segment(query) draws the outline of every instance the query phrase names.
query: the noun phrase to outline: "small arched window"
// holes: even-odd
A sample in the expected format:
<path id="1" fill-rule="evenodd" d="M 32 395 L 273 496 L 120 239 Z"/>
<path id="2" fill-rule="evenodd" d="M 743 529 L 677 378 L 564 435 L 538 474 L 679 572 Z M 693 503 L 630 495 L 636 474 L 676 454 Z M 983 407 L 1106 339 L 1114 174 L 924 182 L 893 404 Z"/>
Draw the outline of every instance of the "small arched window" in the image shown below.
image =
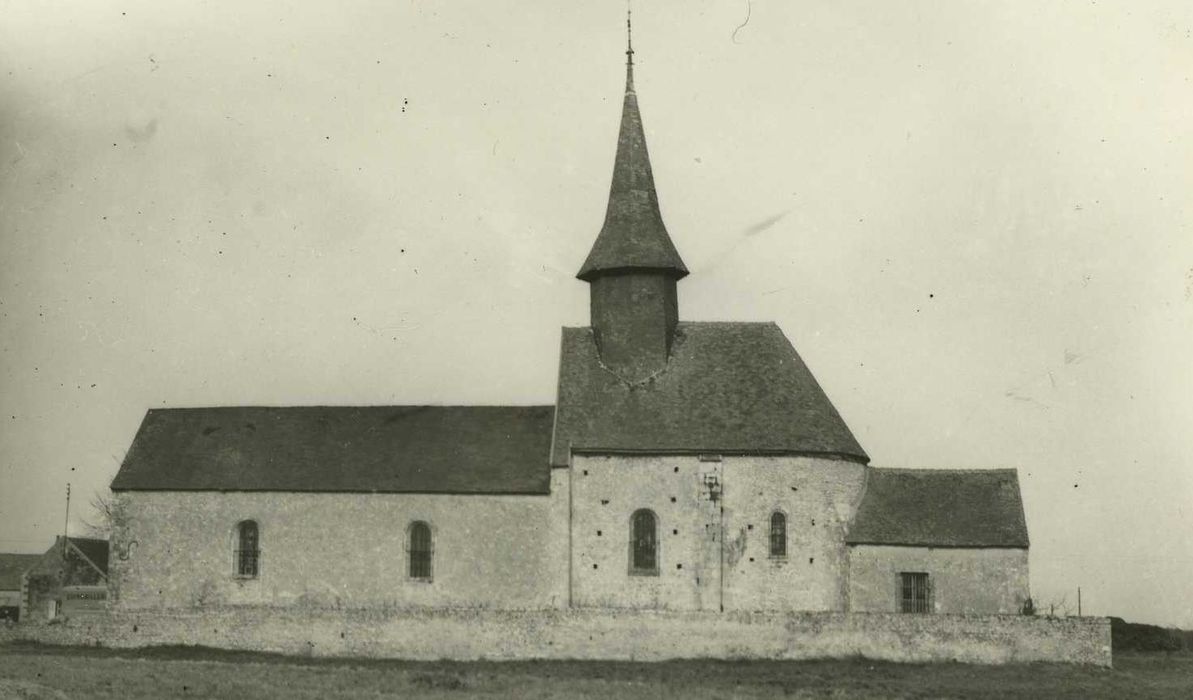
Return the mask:
<path id="1" fill-rule="evenodd" d="M 771 515 L 769 540 L 770 544 L 770 556 L 773 558 L 787 557 L 787 523 L 785 514 L 781 512 L 777 511 Z"/>
<path id="2" fill-rule="evenodd" d="M 235 564 L 234 572 L 237 576 L 247 578 L 256 578 L 259 573 L 260 553 L 258 524 L 252 520 L 244 520 L 237 525 L 236 547 L 234 560 Z"/>
<path id="3" fill-rule="evenodd" d="M 631 519 L 631 573 L 657 575 L 658 571 L 657 530 L 657 520 L 655 514 L 649 510 L 643 509 L 635 512 Z"/>
<path id="4" fill-rule="evenodd" d="M 409 558 L 408 569 L 409 577 L 413 579 L 430 581 L 432 577 L 432 535 L 430 526 L 424 521 L 415 521 L 409 528 L 408 554 Z"/>

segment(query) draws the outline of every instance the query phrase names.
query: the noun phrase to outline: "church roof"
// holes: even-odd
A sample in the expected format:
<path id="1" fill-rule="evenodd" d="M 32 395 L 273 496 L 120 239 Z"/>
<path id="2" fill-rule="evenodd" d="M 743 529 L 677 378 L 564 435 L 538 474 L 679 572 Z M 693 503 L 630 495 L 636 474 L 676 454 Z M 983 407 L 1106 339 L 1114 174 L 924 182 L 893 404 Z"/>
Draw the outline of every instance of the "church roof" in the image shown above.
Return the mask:
<path id="1" fill-rule="evenodd" d="M 557 415 L 551 461 L 553 466 L 567 466 L 570 450 L 589 451 L 679 453 L 801 454 L 833 456 L 866 463 L 868 457 L 782 331 L 774 323 L 680 323 L 677 328 L 671 356 L 665 369 L 643 382 L 627 383 L 601 364 L 591 328 L 563 328 Z"/>
<path id="2" fill-rule="evenodd" d="M 234 407 L 157 409 L 149 410 L 112 485 L 112 490 L 190 490 L 341 492 L 397 492 L 481 494 L 545 494 L 549 492 L 548 452 L 553 414 L 553 406 L 397 406 L 315 407 Z"/>
<path id="3" fill-rule="evenodd" d="M 1012 469 L 980 470 L 872 469 L 867 470 L 866 487 L 858 512 L 846 538 L 848 544 L 897 545 L 939 547 L 995 547 L 1028 548 L 1029 542 L 1016 471 Z"/>
<path id="4" fill-rule="evenodd" d="M 577 277 L 588 282 L 601 272 L 634 269 L 663 270 L 678 278 L 688 275 L 688 271 L 669 236 L 662 220 L 634 86 L 632 63 L 627 66 L 626 87 L 612 181 L 604 224 Z"/>

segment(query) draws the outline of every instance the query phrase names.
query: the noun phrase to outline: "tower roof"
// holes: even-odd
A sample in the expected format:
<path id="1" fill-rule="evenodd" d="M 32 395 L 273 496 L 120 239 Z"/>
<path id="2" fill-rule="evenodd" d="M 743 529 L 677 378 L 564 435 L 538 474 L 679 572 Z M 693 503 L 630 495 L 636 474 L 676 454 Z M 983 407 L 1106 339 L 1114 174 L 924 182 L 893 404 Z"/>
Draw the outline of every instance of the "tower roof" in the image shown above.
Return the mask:
<path id="1" fill-rule="evenodd" d="M 603 272 L 643 269 L 664 271 L 678 279 L 689 274 L 666 230 L 661 216 L 633 81 L 632 45 L 627 51 L 627 77 L 617 150 L 605 222 L 577 277 L 588 282 Z"/>

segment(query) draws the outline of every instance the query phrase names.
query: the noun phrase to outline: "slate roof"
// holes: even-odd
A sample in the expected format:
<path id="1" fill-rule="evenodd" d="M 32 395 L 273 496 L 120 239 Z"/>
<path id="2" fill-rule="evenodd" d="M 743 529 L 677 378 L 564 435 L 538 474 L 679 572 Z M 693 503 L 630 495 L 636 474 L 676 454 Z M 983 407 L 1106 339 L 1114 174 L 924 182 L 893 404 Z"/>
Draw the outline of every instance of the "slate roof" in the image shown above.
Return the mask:
<path id="1" fill-rule="evenodd" d="M 41 558 L 41 554 L 22 554 L 0 553 L 0 590 L 19 590 L 21 585 L 21 579 L 24 572 L 29 570 L 35 566 Z"/>
<path id="2" fill-rule="evenodd" d="M 567 466 L 571 450 L 679 453 L 808 454 L 834 456 L 865 463 L 869 459 L 782 331 L 774 323 L 679 323 L 667 368 L 651 379 L 630 385 L 601 364 L 591 328 L 563 328 L 557 412 L 551 459 L 552 466 Z"/>
<path id="3" fill-rule="evenodd" d="M 857 514 L 846 538 L 846 543 L 946 547 L 996 547 L 1027 548 L 1029 543 L 1016 469 L 976 470 L 868 469 L 864 494 Z"/>
<path id="4" fill-rule="evenodd" d="M 465 494 L 545 494 L 549 492 L 548 452 L 553 414 L 552 406 L 509 407 L 491 406 L 399 406 L 319 407 L 240 407 L 153 409 L 147 413 L 111 488 L 115 490 L 183 490 L 454 493 Z"/>
<path id="5" fill-rule="evenodd" d="M 689 274 L 666 230 L 661 215 L 633 81 L 632 65 L 629 65 L 617 149 L 605 222 L 577 277 L 588 282 L 601 272 L 634 269 L 664 270 L 678 279 Z"/>
<path id="6" fill-rule="evenodd" d="M 108 571 L 109 549 L 109 545 L 108 540 L 104 539 L 70 537 L 69 542 L 88 559 L 106 576 Z"/>

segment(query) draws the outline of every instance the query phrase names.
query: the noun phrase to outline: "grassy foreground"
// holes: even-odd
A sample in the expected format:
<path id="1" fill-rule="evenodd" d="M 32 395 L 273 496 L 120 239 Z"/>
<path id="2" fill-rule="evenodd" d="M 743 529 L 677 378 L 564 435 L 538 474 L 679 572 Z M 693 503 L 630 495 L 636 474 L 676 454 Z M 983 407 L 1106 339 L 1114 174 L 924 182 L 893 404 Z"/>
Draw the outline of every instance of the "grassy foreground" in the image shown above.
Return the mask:
<path id="1" fill-rule="evenodd" d="M 857 659 L 792 662 L 756 661 L 680 661 L 657 663 L 569 661 L 533 662 L 422 662 L 304 658 L 181 647 L 122 650 L 16 644 L 0 645 L 0 698 L 359 698 L 597 698 L 604 700 L 627 698 L 761 698 L 766 697 L 899 698 L 1193 698 L 1193 654 L 1116 654 L 1114 670 L 1051 664 L 1029 664 L 992 667 L 957 664 L 898 664 Z"/>

